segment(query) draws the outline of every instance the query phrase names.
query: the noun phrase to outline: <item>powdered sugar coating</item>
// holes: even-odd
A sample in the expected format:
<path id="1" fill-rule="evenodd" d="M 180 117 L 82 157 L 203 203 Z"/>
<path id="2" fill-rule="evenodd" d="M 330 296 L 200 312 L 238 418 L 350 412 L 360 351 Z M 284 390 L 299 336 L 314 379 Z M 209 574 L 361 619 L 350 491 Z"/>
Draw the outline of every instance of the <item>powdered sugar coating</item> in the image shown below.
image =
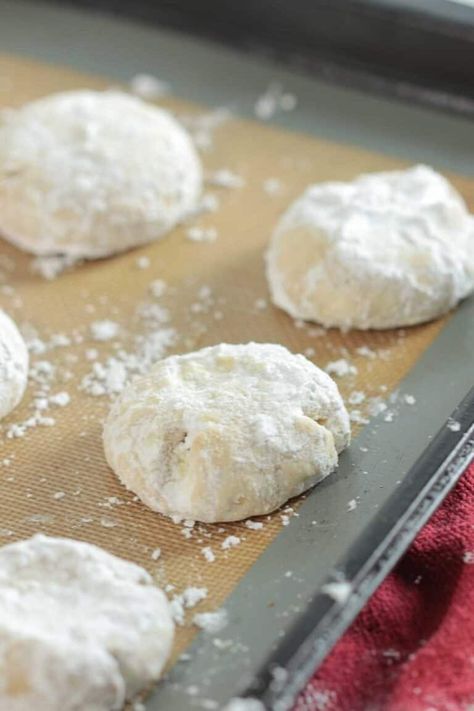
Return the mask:
<path id="1" fill-rule="evenodd" d="M 27 349 L 24 341 L 15 324 L 7 314 L 0 310 L 0 419 L 9 414 L 18 404 L 22 398 L 27 384 L 29 358 Z"/>
<path id="2" fill-rule="evenodd" d="M 222 344 L 184 355 L 169 357 L 156 363 L 147 376 L 136 378 L 115 402 L 105 423 L 104 440 L 106 458 L 122 482 L 142 499 L 149 507 L 166 515 L 208 522 L 237 520 L 270 512 L 330 474 L 336 466 L 339 452 L 348 445 L 350 437 L 349 419 L 336 385 L 330 377 L 301 355 L 294 355 L 281 345 L 249 343 L 245 345 Z"/>
<path id="3" fill-rule="evenodd" d="M 163 235 L 196 206 L 201 191 L 202 173 L 199 159 L 189 136 L 170 114 L 137 98 L 116 91 L 98 92 L 84 90 L 55 94 L 30 103 L 18 110 L 2 112 L 0 126 L 0 233 L 20 248 L 38 255 L 66 254 L 73 257 L 97 258 L 119 252 L 150 241 Z"/>
<path id="4" fill-rule="evenodd" d="M 126 698 L 159 677 L 170 650 L 174 629 L 166 596 L 152 584 L 152 578 L 140 567 L 115 557 L 95 546 L 62 538 L 51 538 L 36 534 L 33 538 L 0 548 L 0 708 L 10 711 L 83 711 L 109 711 L 122 708 Z"/>
<path id="5" fill-rule="evenodd" d="M 461 197 L 445 178 L 427 166 L 419 165 L 406 170 L 363 175 L 348 183 L 332 182 L 313 185 L 285 213 L 276 228 L 267 253 L 267 276 L 274 303 L 294 317 L 320 322 L 327 327 L 354 328 L 388 328 L 419 323 L 435 318 L 449 310 L 474 289 L 474 218 L 469 213 Z"/>

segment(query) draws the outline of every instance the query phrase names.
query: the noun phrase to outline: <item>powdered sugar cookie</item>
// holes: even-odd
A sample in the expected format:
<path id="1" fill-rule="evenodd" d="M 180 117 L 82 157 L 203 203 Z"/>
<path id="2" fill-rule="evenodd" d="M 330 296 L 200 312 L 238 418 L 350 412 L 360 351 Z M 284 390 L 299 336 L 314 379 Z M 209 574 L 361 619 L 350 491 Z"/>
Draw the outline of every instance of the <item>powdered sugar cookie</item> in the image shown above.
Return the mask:
<path id="1" fill-rule="evenodd" d="M 348 445 L 351 436 L 348 416 L 337 387 L 330 377 L 301 355 L 294 355 L 280 345 L 250 343 L 245 345 L 218 345 L 185 355 L 169 357 L 156 363 L 148 374 L 133 381 L 113 405 L 105 424 L 104 439 L 106 458 L 122 482 L 151 508 L 166 515 L 208 522 L 237 520 L 270 512 L 330 474 L 337 465 L 338 453 Z"/>
<path id="2" fill-rule="evenodd" d="M 18 404 L 22 398 L 27 384 L 29 358 L 25 343 L 15 324 L 7 314 L 0 310 L 0 419 L 9 414 Z"/>
<path id="3" fill-rule="evenodd" d="M 317 184 L 309 188 L 284 214 L 276 228 L 267 253 L 267 275 L 273 302 L 294 317 L 317 321 L 328 327 L 379 329 L 415 324 L 433 319 L 449 310 L 474 289 L 474 222 L 461 197 L 443 176 L 421 164 L 408 170 L 364 175 L 349 183 L 335 182 Z"/>
<path id="4" fill-rule="evenodd" d="M 174 628 L 167 600 L 164 594 L 152 584 L 152 579 L 142 568 L 113 556 L 94 546 L 73 540 L 38 536 L 0 548 L 0 708 L 10 711 L 80 711 L 109 711 L 122 709 L 125 699 L 159 677 L 169 653 L 173 638 Z"/>
<path id="5" fill-rule="evenodd" d="M 202 174 L 199 158 L 187 133 L 170 114 L 137 98 L 118 92 L 73 91 L 44 97 L 17 110 L 3 112 L 0 127 L 0 233 L 18 247 L 38 255 L 65 254 L 74 257 L 96 258 L 123 251 L 162 236 L 195 207 L 201 190 Z"/>

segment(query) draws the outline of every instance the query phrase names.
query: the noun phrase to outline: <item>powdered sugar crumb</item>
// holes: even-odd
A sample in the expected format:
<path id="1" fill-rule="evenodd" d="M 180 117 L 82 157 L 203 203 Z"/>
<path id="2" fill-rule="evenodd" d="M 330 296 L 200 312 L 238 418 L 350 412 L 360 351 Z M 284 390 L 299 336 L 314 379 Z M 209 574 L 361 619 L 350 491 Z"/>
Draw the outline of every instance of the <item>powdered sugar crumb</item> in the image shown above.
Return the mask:
<path id="1" fill-rule="evenodd" d="M 350 395 L 348 399 L 349 404 L 353 405 L 357 405 L 362 403 L 365 399 L 365 393 L 361 391 L 353 391 Z"/>
<path id="2" fill-rule="evenodd" d="M 260 530 L 264 527 L 262 522 L 254 521 L 250 519 L 249 519 L 245 521 L 245 526 L 250 529 L 253 530 Z"/>
<path id="3" fill-rule="evenodd" d="M 190 586 L 184 590 L 181 594 L 175 594 L 170 602 L 171 613 L 174 620 L 178 625 L 184 625 L 185 619 L 185 610 L 195 607 L 196 605 L 207 597 L 208 592 L 207 588 L 201 588 Z M 175 586 L 166 586 L 165 590 L 168 592 L 172 590 Z"/>
<path id="4" fill-rule="evenodd" d="M 149 257 L 148 257 L 144 255 L 137 258 L 135 263 L 138 269 L 143 270 L 147 269 L 151 266 L 151 261 Z"/>
<path id="5" fill-rule="evenodd" d="M 257 118 L 262 121 L 267 121 L 271 119 L 280 111 L 293 111 L 297 104 L 297 99 L 293 94 L 284 91 L 281 85 L 277 82 L 272 82 L 262 94 L 258 98 L 254 106 L 254 111 Z"/>
<path id="6" fill-rule="evenodd" d="M 366 346 L 363 346 L 356 348 L 356 354 L 369 359 L 376 359 L 377 357 L 377 353 L 373 350 L 370 348 Z"/>
<path id="7" fill-rule="evenodd" d="M 268 196 L 273 197 L 277 196 L 283 191 L 283 187 L 281 182 L 278 178 L 271 177 L 264 180 L 262 186 L 264 191 Z"/>
<path id="8" fill-rule="evenodd" d="M 199 227 L 191 227 L 187 229 L 186 234 L 187 239 L 194 242 L 212 242 L 216 240 L 218 235 L 216 229 L 212 227 L 205 228 Z"/>
<path id="9" fill-rule="evenodd" d="M 92 337 L 94 340 L 102 342 L 111 340 L 117 336 L 119 332 L 119 324 L 114 321 L 106 319 L 107 320 L 95 321 L 90 324 L 90 329 Z"/>
<path id="10" fill-rule="evenodd" d="M 216 611 L 199 613 L 195 614 L 193 618 L 193 623 L 206 632 L 212 634 L 219 632 L 227 625 L 228 621 L 227 613 L 225 609 L 221 609 Z"/>
<path id="11" fill-rule="evenodd" d="M 241 188 L 244 184 L 244 180 L 238 175 L 229 169 L 225 168 L 214 171 L 206 177 L 206 182 L 212 186 L 232 189 Z"/>
<path id="12" fill-rule="evenodd" d="M 325 370 L 328 374 L 333 375 L 337 377 L 344 377 L 349 375 L 353 375 L 357 374 L 357 370 L 356 366 L 350 363 L 347 359 L 342 358 L 337 360 L 330 362 L 326 365 Z"/>
<path id="13" fill-rule="evenodd" d="M 332 598 L 340 604 L 344 604 L 349 597 L 352 591 L 352 587 L 350 583 L 346 581 L 336 581 L 332 582 L 328 582 L 321 587 L 321 591 L 325 594 Z"/>
<path id="14" fill-rule="evenodd" d="M 176 331 L 172 328 L 162 328 L 160 324 L 168 319 L 168 313 L 157 304 L 149 304 L 141 307 L 140 314 L 141 318 L 151 324 L 153 328 L 148 334 L 141 334 L 136 337 L 130 351 L 121 348 L 116 355 L 108 357 L 104 362 L 94 361 L 90 372 L 84 376 L 79 387 L 92 396 L 107 396 L 111 397 L 121 392 L 132 375 L 145 373 L 153 363 L 164 355 L 166 351 L 176 340 Z"/>
<path id="15" fill-rule="evenodd" d="M 221 547 L 223 550 L 227 550 L 240 544 L 241 543 L 241 539 L 239 537 L 232 535 L 227 536 L 223 542 L 222 541 Z"/>
<path id="16" fill-rule="evenodd" d="M 461 430 L 461 426 L 460 422 L 457 421 L 452 418 L 449 418 L 447 424 L 447 428 L 453 432 L 457 432 Z"/>
<path id="17" fill-rule="evenodd" d="M 179 118 L 182 124 L 187 128 L 191 135 L 197 148 L 204 152 L 213 149 L 214 139 L 214 132 L 221 126 L 230 120 L 233 115 L 230 109 L 226 107 L 219 107 L 211 111 L 202 114 L 182 115 Z"/>
<path id="18" fill-rule="evenodd" d="M 211 563 L 215 561 L 215 555 L 211 547 L 210 546 L 206 546 L 206 547 L 201 548 L 201 552 L 207 562 L 211 562 Z"/>
<path id="19" fill-rule="evenodd" d="M 139 73 L 132 77 L 130 81 L 130 89 L 133 94 L 145 100 L 156 100 L 169 93 L 170 88 L 168 83 L 148 73 Z"/>
<path id="20" fill-rule="evenodd" d="M 53 256 L 40 256 L 33 258 L 30 264 L 30 269 L 33 274 L 37 274 L 46 280 L 53 280 L 66 270 L 80 263 L 81 260 L 76 257 L 65 255 L 57 255 Z"/>
<path id="21" fill-rule="evenodd" d="M 164 295 L 167 289 L 167 283 L 162 279 L 155 279 L 150 283 L 149 288 L 150 292 L 155 298 L 159 298 Z"/>
<path id="22" fill-rule="evenodd" d="M 69 404 L 71 399 L 69 393 L 65 391 L 62 391 L 58 393 L 49 397 L 49 403 L 56 406 L 60 407 L 64 407 Z"/>

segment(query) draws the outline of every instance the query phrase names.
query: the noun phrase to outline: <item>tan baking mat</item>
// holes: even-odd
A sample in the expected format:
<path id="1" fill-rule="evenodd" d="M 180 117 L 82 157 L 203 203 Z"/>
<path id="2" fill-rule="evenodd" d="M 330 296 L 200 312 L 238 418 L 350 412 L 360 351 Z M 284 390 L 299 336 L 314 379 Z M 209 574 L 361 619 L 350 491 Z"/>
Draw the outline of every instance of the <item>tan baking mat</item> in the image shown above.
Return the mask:
<path id="1" fill-rule="evenodd" d="M 100 362 L 114 350 L 114 341 L 100 344 L 89 339 L 90 322 L 108 317 L 122 324 L 129 348 L 135 334 L 158 318 L 148 286 L 153 279 L 164 279 L 170 287 L 164 297 L 155 302 L 168 309 L 170 320 L 163 328 L 173 327 L 178 334 L 170 352 L 187 350 L 222 341 L 245 342 L 250 340 L 280 342 L 296 352 L 306 351 L 321 366 L 344 355 L 358 368 L 358 375 L 338 380 L 344 396 L 358 389 L 370 396 L 381 395 L 380 385 L 391 392 L 443 326 L 443 321 L 403 331 L 326 333 L 296 324 L 282 312 L 260 301 L 268 298 L 263 269 L 262 253 L 276 220 L 284 208 L 311 181 L 351 178 L 362 171 L 393 168 L 401 164 L 391 158 L 234 118 L 214 131 L 213 147 L 202 154 L 206 169 L 230 168 L 245 180 L 244 188 L 212 190 L 220 202 L 219 209 L 200 218 L 196 224 L 216 228 L 219 237 L 212 243 L 195 243 L 186 238 L 186 228 L 177 229 L 165 240 L 119 257 L 80 266 L 50 282 L 31 273 L 31 258 L 0 242 L 1 305 L 26 328 L 36 327 L 40 339 L 31 358 L 41 379 L 41 360 L 57 367 L 50 392 L 68 391 L 71 404 L 47 410 L 56 421 L 55 426 L 38 426 L 27 431 L 24 437 L 7 439 L 12 424 L 24 422 L 32 413 L 32 398 L 39 385 L 33 382 L 21 406 L 2 425 L 0 480 L 0 543 L 29 536 L 37 531 L 89 541 L 145 566 L 161 584 L 174 584 L 177 592 L 190 585 L 208 587 L 209 595 L 194 611 L 217 609 L 282 526 L 281 511 L 264 520 L 263 530 L 249 530 L 243 524 L 197 527 L 189 532 L 145 508 L 121 487 L 105 463 L 101 443 L 101 421 L 110 403 L 106 397 L 94 397 L 77 387 L 94 363 L 86 360 L 86 350 L 96 348 Z M 15 105 L 47 93 L 79 87 L 105 87 L 107 81 L 9 56 L 0 56 L 0 106 Z M 163 103 L 179 114 L 204 111 L 168 97 Z M 474 207 L 474 183 L 459 178 L 453 181 Z M 196 629 L 189 626 L 178 629 L 176 653 L 189 642 Z M 241 538 L 241 544 L 227 551 L 220 546 L 230 533 Z M 376 359 L 355 353 L 363 345 L 378 352 Z M 201 552 L 203 547 L 211 547 L 217 560 L 208 563 Z M 150 555 L 157 546 L 163 551 L 157 562 Z M 58 333 L 76 341 L 68 348 Z M 149 266 L 143 260 L 139 269 L 138 257 L 149 257 Z"/>

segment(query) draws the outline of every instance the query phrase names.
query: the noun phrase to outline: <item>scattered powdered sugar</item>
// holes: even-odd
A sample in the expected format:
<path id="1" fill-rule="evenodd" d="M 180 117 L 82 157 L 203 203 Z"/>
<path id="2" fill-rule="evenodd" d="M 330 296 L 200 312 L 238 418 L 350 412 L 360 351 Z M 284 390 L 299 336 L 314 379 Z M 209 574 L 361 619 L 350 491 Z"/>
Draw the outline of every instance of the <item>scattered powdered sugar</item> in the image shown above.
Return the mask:
<path id="1" fill-rule="evenodd" d="M 280 111 L 288 112 L 294 110 L 297 104 L 297 98 L 292 94 L 284 91 L 281 85 L 277 82 L 272 82 L 262 94 L 258 98 L 254 107 L 254 111 L 257 118 L 263 121 L 267 121 L 274 117 L 274 115 Z"/>
<path id="2" fill-rule="evenodd" d="M 376 397 L 370 398 L 367 404 L 368 405 L 367 409 L 370 416 L 375 417 L 382 413 L 386 411 L 388 407 L 384 400 L 381 397 L 377 396 Z"/>
<path id="3" fill-rule="evenodd" d="M 59 407 L 65 407 L 70 403 L 71 399 L 69 393 L 65 391 L 62 391 L 58 393 L 49 397 L 48 402 L 49 404 L 58 406 Z"/>
<path id="4" fill-rule="evenodd" d="M 151 262 L 150 258 L 144 255 L 141 255 L 143 256 L 138 257 L 135 262 L 137 268 L 141 270 L 144 270 L 149 268 L 151 264 Z"/>
<path id="5" fill-rule="evenodd" d="M 214 132 L 233 117 L 232 112 L 227 107 L 219 107 L 211 111 L 203 114 L 183 115 L 179 116 L 179 120 L 187 129 L 191 135 L 197 148 L 202 151 L 207 151 L 213 148 L 214 140 Z"/>
<path id="6" fill-rule="evenodd" d="M 193 618 L 193 624 L 194 624 L 209 634 L 214 634 L 222 630 L 228 624 L 228 617 L 225 609 L 221 609 L 216 611 L 199 613 L 195 614 Z"/>
<path id="7" fill-rule="evenodd" d="M 154 549 L 151 554 L 151 558 L 153 561 L 157 561 L 161 556 L 161 548 L 158 547 Z"/>
<path id="8" fill-rule="evenodd" d="M 463 555 L 463 562 L 467 564 L 474 564 L 474 551 L 465 551 Z"/>
<path id="9" fill-rule="evenodd" d="M 362 346 L 357 348 L 356 349 L 356 354 L 369 359 L 376 359 L 377 357 L 377 353 L 373 350 L 366 346 Z"/>
<path id="10" fill-rule="evenodd" d="M 349 416 L 351 421 L 356 424 L 365 425 L 370 421 L 370 417 L 376 417 L 382 415 L 383 422 L 390 423 L 394 421 L 395 417 L 399 414 L 401 406 L 406 406 L 413 407 L 416 403 L 416 398 L 410 394 L 400 394 L 399 391 L 395 391 L 385 398 L 378 396 L 368 397 L 364 392 L 355 390 L 347 397 L 347 402 L 351 405 L 361 405 L 362 409 L 356 408 L 349 411 Z M 387 386 L 379 386 L 381 391 L 386 392 Z"/>
<path id="11" fill-rule="evenodd" d="M 170 609 L 172 617 L 174 621 L 177 625 L 183 626 L 185 621 L 185 614 L 184 607 L 181 596 L 174 596 L 170 603 Z"/>
<path id="12" fill-rule="evenodd" d="M 337 377 L 344 377 L 349 375 L 353 375 L 357 374 L 357 370 L 356 366 L 350 363 L 347 359 L 342 358 L 331 362 L 326 365 L 325 370 L 328 374 L 333 375 Z"/>
<path id="13" fill-rule="evenodd" d="M 167 289 L 167 285 L 165 281 L 161 279 L 155 279 L 149 284 L 149 289 L 151 293 L 155 298 L 159 298 L 164 295 Z"/>
<path id="14" fill-rule="evenodd" d="M 348 399 L 349 404 L 353 405 L 357 405 L 362 403 L 365 399 L 366 397 L 364 392 L 360 391 L 353 391 L 350 395 Z"/>
<path id="15" fill-rule="evenodd" d="M 148 73 L 139 73 L 132 77 L 130 81 L 130 89 L 133 94 L 145 100 L 155 100 L 160 98 L 169 93 L 170 88 L 168 83 Z"/>
<path id="16" fill-rule="evenodd" d="M 276 178 L 271 177 L 264 180 L 262 186 L 264 191 L 268 196 L 273 197 L 277 196 L 283 192 L 283 186 L 281 181 Z"/>
<path id="17" fill-rule="evenodd" d="M 120 360 L 115 357 L 110 357 L 103 363 L 95 362 L 90 372 L 83 379 L 79 388 L 93 396 L 114 395 L 119 393 L 124 389 L 129 375 L 129 371 L 125 361 Z"/>
<path id="18" fill-rule="evenodd" d="M 233 535 L 229 535 L 221 544 L 221 548 L 224 550 L 227 550 L 236 546 L 240 544 L 242 540 L 238 537 Z"/>
<path id="19" fill-rule="evenodd" d="M 218 235 L 217 230 L 213 227 L 209 227 L 205 228 L 201 227 L 191 227 L 186 230 L 186 236 L 188 240 L 195 242 L 212 242 L 216 240 Z"/>
<path id="20" fill-rule="evenodd" d="M 100 525 L 105 528 L 113 528 L 117 526 L 118 525 L 116 521 L 108 517 L 101 517 L 100 521 Z"/>
<path id="21" fill-rule="evenodd" d="M 53 256 L 39 256 L 34 258 L 30 263 L 30 269 L 33 274 L 37 274 L 46 280 L 53 280 L 65 271 L 79 264 L 82 260 L 76 257 L 69 255 L 57 255 Z"/>
<path id="22" fill-rule="evenodd" d="M 184 590 L 182 597 L 183 597 L 184 606 L 187 608 L 192 608 L 207 597 L 208 593 L 207 588 L 202 588 L 191 586 Z"/>
<path id="23" fill-rule="evenodd" d="M 350 512 L 356 509 L 357 507 L 357 503 L 356 499 L 352 499 L 348 502 L 347 507 L 347 511 Z"/>
<path id="24" fill-rule="evenodd" d="M 227 168 L 223 168 L 215 171 L 207 176 L 205 181 L 210 185 L 223 188 L 232 189 L 242 188 L 245 183 L 242 177 Z"/>
<path id="25" fill-rule="evenodd" d="M 116 355 L 107 357 L 104 362 L 94 361 L 90 372 L 83 377 L 79 388 L 94 396 L 114 396 L 122 391 L 131 376 L 146 373 L 153 363 L 164 356 L 168 348 L 175 343 L 177 334 L 175 328 L 157 328 L 147 334 L 140 334 L 136 336 L 130 350 L 120 349 Z M 155 304 L 155 310 L 149 309 L 141 313 L 142 318 L 153 321 L 163 319 L 164 315 L 159 305 Z"/>
<path id="26" fill-rule="evenodd" d="M 449 418 L 447 422 L 447 428 L 453 432 L 457 432 L 461 430 L 461 426 L 460 422 L 457 421 L 452 418 Z"/>
<path id="27" fill-rule="evenodd" d="M 352 587 L 350 583 L 346 581 L 333 581 L 325 584 L 321 587 L 321 591 L 325 594 L 334 599 L 338 604 L 343 604 L 347 601 L 349 597 L 352 592 Z"/>
<path id="28" fill-rule="evenodd" d="M 170 602 L 171 613 L 174 620 L 178 625 L 184 625 L 185 619 L 185 610 L 190 609 L 194 607 L 207 597 L 208 593 L 207 588 L 202 588 L 191 586 L 184 590 L 181 594 L 175 594 Z"/>
<path id="29" fill-rule="evenodd" d="M 248 529 L 255 530 L 260 530 L 264 527 L 262 522 L 254 521 L 250 519 L 249 519 L 245 521 L 245 525 Z"/>
<path id="30" fill-rule="evenodd" d="M 211 563 L 215 561 L 215 555 L 211 547 L 210 546 L 206 546 L 201 549 L 201 552 L 204 557 L 206 561 Z"/>
<path id="31" fill-rule="evenodd" d="M 7 439 L 23 438 L 27 431 L 37 427 L 49 427 L 54 425 L 56 421 L 54 417 L 49 416 L 48 410 L 52 407 L 57 408 L 65 408 L 71 402 L 71 395 L 65 390 L 60 390 L 55 393 L 50 392 L 58 375 L 58 368 L 50 361 L 43 358 L 43 354 L 72 345 L 73 341 L 80 342 L 80 337 L 69 337 L 61 333 L 53 334 L 48 340 L 41 339 L 35 331 L 29 329 L 30 333 L 26 340 L 26 344 L 30 354 L 30 364 L 28 376 L 32 390 L 28 406 L 31 412 L 26 418 L 19 422 L 8 425 L 5 432 Z M 72 377 L 68 370 L 61 373 L 63 381 Z M 68 360 L 71 364 L 75 361 L 74 357 L 68 353 Z"/>
<path id="32" fill-rule="evenodd" d="M 90 329 L 92 337 L 95 341 L 105 342 L 117 337 L 119 330 L 119 324 L 114 321 L 106 319 L 107 320 L 98 320 L 90 324 Z"/>

